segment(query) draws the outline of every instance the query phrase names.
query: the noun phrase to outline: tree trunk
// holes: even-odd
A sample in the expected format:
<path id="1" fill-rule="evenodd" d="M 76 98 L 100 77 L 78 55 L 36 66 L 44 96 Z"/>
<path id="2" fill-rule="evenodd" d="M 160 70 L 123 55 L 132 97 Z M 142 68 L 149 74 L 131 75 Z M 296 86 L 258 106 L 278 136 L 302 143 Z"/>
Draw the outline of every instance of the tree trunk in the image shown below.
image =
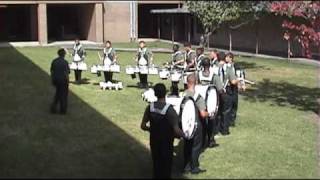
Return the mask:
<path id="1" fill-rule="evenodd" d="M 259 54 L 259 33 L 258 22 L 254 23 L 256 24 L 256 44 L 255 51 L 256 49 L 256 54 Z"/>
<path id="2" fill-rule="evenodd" d="M 231 29 L 229 29 L 229 50 L 231 53 L 232 49 L 232 36 Z"/>

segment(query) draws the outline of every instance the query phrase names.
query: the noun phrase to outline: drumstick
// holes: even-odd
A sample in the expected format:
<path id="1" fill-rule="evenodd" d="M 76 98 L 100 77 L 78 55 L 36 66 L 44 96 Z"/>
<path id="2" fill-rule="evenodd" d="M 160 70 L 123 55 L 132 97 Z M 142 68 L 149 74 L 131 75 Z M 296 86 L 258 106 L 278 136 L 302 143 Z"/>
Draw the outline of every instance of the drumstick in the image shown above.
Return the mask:
<path id="1" fill-rule="evenodd" d="M 255 82 L 248 80 L 244 79 L 244 82 L 251 84 L 255 84 Z"/>
<path id="2" fill-rule="evenodd" d="M 102 61 L 102 58 L 99 52 L 97 52 L 99 57 L 100 61 Z"/>

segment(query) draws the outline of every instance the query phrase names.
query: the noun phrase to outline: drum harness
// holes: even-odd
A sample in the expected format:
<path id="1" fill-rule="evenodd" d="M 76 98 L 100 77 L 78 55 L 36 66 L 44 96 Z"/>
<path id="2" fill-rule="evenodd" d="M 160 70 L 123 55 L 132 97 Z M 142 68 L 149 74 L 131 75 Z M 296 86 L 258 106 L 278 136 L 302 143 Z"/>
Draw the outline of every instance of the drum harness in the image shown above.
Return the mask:
<path id="1" fill-rule="evenodd" d="M 113 62 L 113 57 L 111 56 L 111 52 L 113 49 L 111 46 L 108 50 L 107 52 L 105 47 L 103 50 L 104 54 L 104 58 L 106 58 L 107 57 L 110 61 L 112 65 Z"/>
<path id="2" fill-rule="evenodd" d="M 148 65 L 148 58 L 144 57 L 146 56 L 146 50 L 148 50 L 144 47 L 145 48 L 140 49 L 142 48 L 139 48 L 138 64 L 139 66 L 143 66 Z M 141 61 L 145 61 L 145 63 L 143 62 Z"/>
<path id="3" fill-rule="evenodd" d="M 164 107 L 161 109 L 155 108 L 154 106 L 154 102 L 153 102 L 151 103 L 150 104 L 150 112 L 157 113 L 161 115 L 165 115 L 167 111 L 170 106 L 170 104 L 166 103 Z"/>

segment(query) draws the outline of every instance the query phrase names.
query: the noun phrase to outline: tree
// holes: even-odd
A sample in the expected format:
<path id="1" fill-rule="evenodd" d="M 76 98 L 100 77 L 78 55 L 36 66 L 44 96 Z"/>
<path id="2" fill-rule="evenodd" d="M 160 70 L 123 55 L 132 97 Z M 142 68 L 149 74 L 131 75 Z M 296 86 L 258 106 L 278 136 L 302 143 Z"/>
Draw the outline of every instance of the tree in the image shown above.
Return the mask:
<path id="1" fill-rule="evenodd" d="M 276 1 L 271 3 L 271 8 L 270 6 L 271 11 L 277 15 L 285 16 L 287 18 L 283 21 L 282 26 L 285 30 L 286 35 L 289 35 L 289 39 L 297 39 L 301 45 L 304 50 L 304 55 L 310 58 L 312 57 L 311 50 L 311 45 L 314 45 L 319 48 L 320 44 L 320 1 Z"/>
<path id="2" fill-rule="evenodd" d="M 190 12 L 192 12 L 200 21 L 202 25 L 205 32 L 204 32 L 208 39 L 210 34 L 219 28 L 223 25 L 226 25 L 229 29 L 230 50 L 231 50 L 232 44 L 231 30 L 237 29 L 244 25 L 248 23 L 259 19 L 267 10 L 267 6 L 269 2 L 259 1 L 258 2 L 254 1 L 187 1 L 186 3 Z"/>

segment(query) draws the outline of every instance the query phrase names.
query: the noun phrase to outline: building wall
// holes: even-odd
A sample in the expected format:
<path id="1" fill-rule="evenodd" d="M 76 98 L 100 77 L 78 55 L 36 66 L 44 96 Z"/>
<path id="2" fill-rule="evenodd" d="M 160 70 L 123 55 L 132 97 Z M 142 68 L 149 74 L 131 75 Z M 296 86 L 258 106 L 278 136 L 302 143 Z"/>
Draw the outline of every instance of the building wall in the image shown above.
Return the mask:
<path id="1" fill-rule="evenodd" d="M 130 4 L 127 2 L 105 2 L 104 5 L 104 38 L 105 40 L 109 40 L 113 42 L 126 42 L 130 41 Z"/>

